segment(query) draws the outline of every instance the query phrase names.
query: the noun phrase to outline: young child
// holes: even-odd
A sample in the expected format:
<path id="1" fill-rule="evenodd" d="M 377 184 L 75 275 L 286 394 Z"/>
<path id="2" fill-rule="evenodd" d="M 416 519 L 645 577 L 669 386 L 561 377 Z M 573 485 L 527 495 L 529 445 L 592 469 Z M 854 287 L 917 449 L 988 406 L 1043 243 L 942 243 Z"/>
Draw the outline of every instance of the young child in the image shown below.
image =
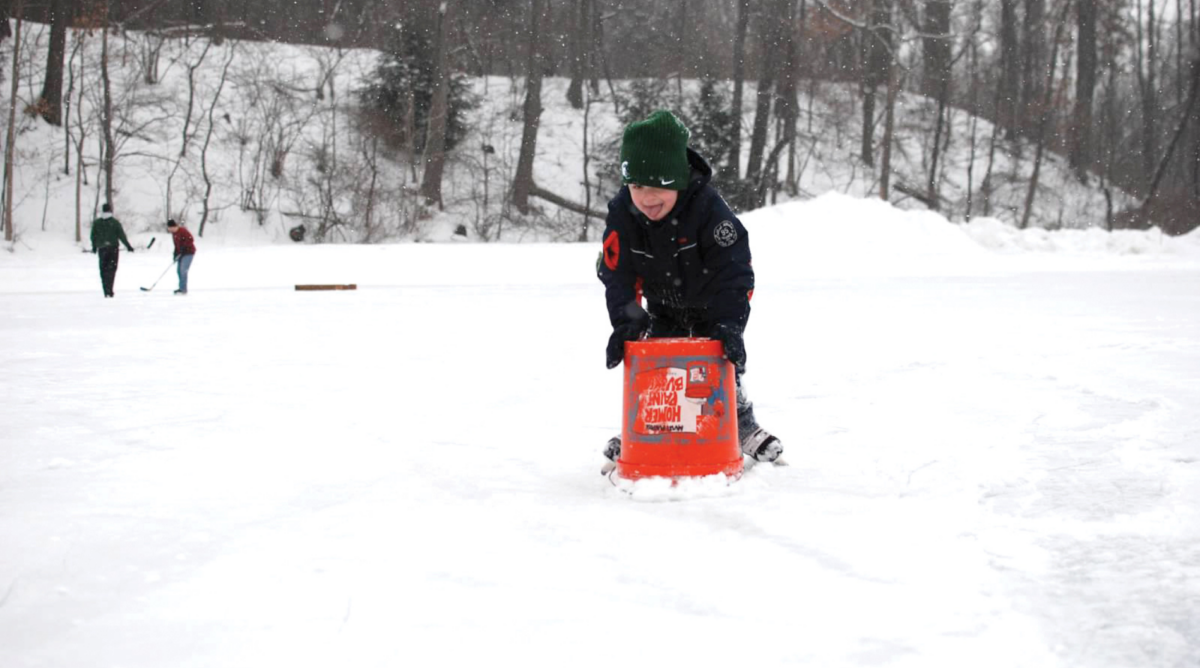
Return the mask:
<path id="1" fill-rule="evenodd" d="M 186 227 L 179 225 L 174 219 L 168 219 L 167 227 L 172 235 L 174 246 L 174 257 L 177 264 L 177 271 L 179 282 L 179 288 L 173 293 L 179 295 L 186 295 L 188 291 L 188 275 L 196 250 L 193 237 Z"/>
<path id="2" fill-rule="evenodd" d="M 605 286 L 607 306 L 613 330 L 607 348 L 607 368 L 615 368 L 624 360 L 624 343 L 646 337 L 706 337 L 722 341 L 727 358 L 736 369 L 738 425 L 742 452 L 758 461 L 775 462 L 782 452 L 781 440 L 759 427 L 741 381 L 747 358 L 742 335 L 748 320 L 754 281 L 747 231 L 709 182 L 713 172 L 707 162 L 687 145 L 690 131 L 669 111 L 656 111 L 646 119 L 630 124 L 624 131 L 620 154 L 623 187 L 609 203 L 598 275 Z M 620 452 L 620 437 L 610 439 L 604 455 L 615 462 Z M 639 292 L 646 298 L 647 310 L 640 305 Z"/>

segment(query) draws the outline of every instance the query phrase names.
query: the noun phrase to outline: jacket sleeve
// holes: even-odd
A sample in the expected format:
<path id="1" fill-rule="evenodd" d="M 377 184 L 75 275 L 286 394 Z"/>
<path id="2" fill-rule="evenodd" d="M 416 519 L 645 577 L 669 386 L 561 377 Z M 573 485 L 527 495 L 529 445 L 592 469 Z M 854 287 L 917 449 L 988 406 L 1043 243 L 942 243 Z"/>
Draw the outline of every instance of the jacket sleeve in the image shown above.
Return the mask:
<path id="1" fill-rule="evenodd" d="M 631 215 L 625 210 L 624 198 L 618 197 L 609 202 L 605 229 L 603 235 L 603 247 L 597 263 L 597 275 L 605 287 L 607 308 L 611 324 L 615 329 L 621 326 L 648 320 L 648 316 L 640 303 L 637 286 L 639 278 L 632 264 L 629 231 L 634 222 Z"/>
<path id="2" fill-rule="evenodd" d="M 97 226 L 95 221 L 93 221 L 90 233 L 90 240 L 93 252 L 97 251 L 97 235 L 98 231 Z"/>
<path id="3" fill-rule="evenodd" d="M 754 274 L 751 264 L 751 255 L 747 231 L 741 222 L 720 196 L 713 192 L 707 217 L 701 233 L 700 244 L 705 270 L 712 276 L 708 289 L 711 297 L 708 309 L 710 319 L 715 322 L 730 322 L 744 328 L 750 312 L 750 296 L 754 288 Z"/>
<path id="4" fill-rule="evenodd" d="M 120 223 L 116 223 L 116 228 L 118 235 L 119 239 L 125 246 L 131 253 L 134 249 L 129 242 L 124 231 L 123 227 Z"/>

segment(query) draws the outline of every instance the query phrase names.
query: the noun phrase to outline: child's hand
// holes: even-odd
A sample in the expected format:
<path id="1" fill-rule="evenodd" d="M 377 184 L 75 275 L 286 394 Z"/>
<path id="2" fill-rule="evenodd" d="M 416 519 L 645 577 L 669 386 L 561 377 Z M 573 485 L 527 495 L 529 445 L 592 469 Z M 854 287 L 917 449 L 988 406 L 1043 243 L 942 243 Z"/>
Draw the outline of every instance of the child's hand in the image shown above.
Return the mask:
<path id="1" fill-rule="evenodd" d="M 713 327 L 712 338 L 719 340 L 723 344 L 725 357 L 734 365 L 737 373 L 745 373 L 746 353 L 740 327 L 723 323 L 719 323 Z"/>
<path id="2" fill-rule="evenodd" d="M 609 339 L 606 352 L 606 362 L 607 368 L 611 369 L 621 364 L 624 359 L 624 342 L 638 340 L 647 328 L 643 322 L 635 322 L 616 327 Z"/>

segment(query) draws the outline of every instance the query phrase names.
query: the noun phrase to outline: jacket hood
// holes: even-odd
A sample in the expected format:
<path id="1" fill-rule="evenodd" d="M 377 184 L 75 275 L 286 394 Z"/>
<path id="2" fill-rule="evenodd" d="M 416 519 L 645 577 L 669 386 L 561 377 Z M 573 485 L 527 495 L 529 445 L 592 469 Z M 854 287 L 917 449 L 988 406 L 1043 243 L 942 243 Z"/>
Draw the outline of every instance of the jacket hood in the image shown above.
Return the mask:
<path id="1" fill-rule="evenodd" d="M 687 191 L 690 195 L 693 189 L 698 190 L 707 185 L 711 180 L 713 174 L 713 170 L 707 160 L 693 149 L 689 147 L 687 150 L 689 167 L 691 168 L 691 174 L 689 186 Z"/>
<path id="2" fill-rule="evenodd" d="M 706 188 L 711 180 L 713 171 L 707 160 L 689 146 L 687 150 L 688 161 L 691 172 L 688 187 L 681 192 L 677 202 L 671 213 L 661 220 L 666 220 L 683 210 L 695 196 Z"/>

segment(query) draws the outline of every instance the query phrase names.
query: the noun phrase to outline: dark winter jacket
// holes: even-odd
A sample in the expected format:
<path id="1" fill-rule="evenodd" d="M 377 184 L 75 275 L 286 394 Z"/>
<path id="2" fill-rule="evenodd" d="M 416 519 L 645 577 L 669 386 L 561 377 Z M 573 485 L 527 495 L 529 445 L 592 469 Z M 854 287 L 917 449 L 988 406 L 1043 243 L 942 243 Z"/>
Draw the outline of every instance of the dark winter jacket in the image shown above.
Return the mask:
<path id="1" fill-rule="evenodd" d="M 126 237 L 123 227 L 119 221 L 107 213 L 93 221 L 90 236 L 93 251 L 103 248 L 118 248 L 122 242 L 128 250 L 132 251 L 133 249 Z"/>
<path id="2" fill-rule="evenodd" d="M 673 210 L 660 221 L 651 221 L 636 209 L 627 186 L 609 203 L 602 255 L 598 264 L 598 276 L 606 287 L 606 298 L 611 324 L 616 328 L 644 318 L 645 314 L 637 304 L 639 290 L 645 297 L 650 316 L 667 318 L 686 327 L 704 328 L 721 322 L 744 327 L 750 312 L 749 297 L 755 286 L 747 231 L 715 189 L 709 185 L 712 171 L 707 162 L 693 150 L 688 149 L 691 178 L 687 190 L 681 191 Z"/>
<path id="3" fill-rule="evenodd" d="M 186 228 L 179 226 L 172 232 L 174 247 L 174 257 L 178 258 L 185 255 L 193 255 L 197 252 L 194 243 L 194 238 Z"/>

